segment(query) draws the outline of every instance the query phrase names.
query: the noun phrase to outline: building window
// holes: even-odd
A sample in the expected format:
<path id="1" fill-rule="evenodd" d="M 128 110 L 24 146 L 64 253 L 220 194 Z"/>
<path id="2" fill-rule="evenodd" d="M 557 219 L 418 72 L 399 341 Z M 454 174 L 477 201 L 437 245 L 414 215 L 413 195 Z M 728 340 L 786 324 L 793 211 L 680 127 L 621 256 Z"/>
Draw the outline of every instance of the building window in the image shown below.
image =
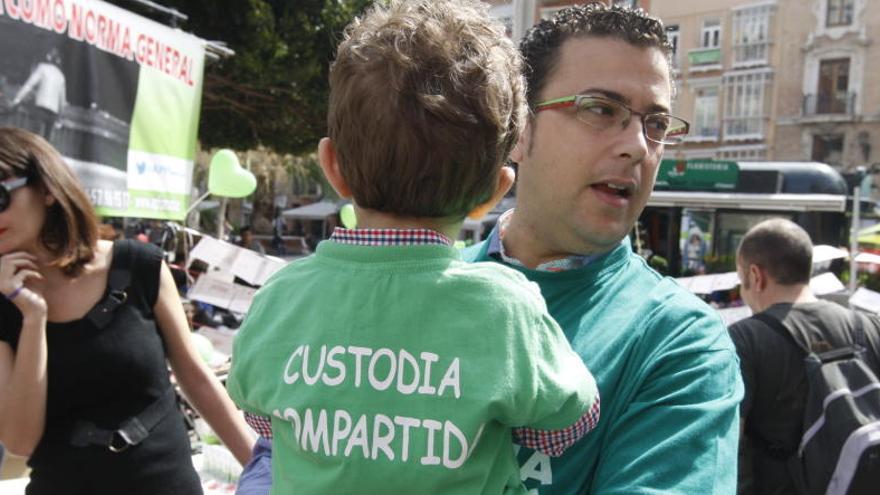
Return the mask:
<path id="1" fill-rule="evenodd" d="M 670 45 L 672 50 L 671 57 L 674 66 L 678 65 L 677 57 L 679 42 L 679 25 L 671 25 L 666 27 L 666 33 L 668 42 Z"/>
<path id="2" fill-rule="evenodd" d="M 700 48 L 716 48 L 720 47 L 720 43 L 721 27 L 719 19 L 706 19 L 703 23 L 703 27 L 701 33 Z"/>
<path id="3" fill-rule="evenodd" d="M 827 0 L 826 27 L 847 26 L 852 24 L 853 20 L 854 0 Z"/>
<path id="4" fill-rule="evenodd" d="M 716 156 L 720 160 L 747 161 L 766 161 L 766 146 L 762 145 L 753 146 L 746 146 L 726 148 L 719 149 Z"/>
<path id="5" fill-rule="evenodd" d="M 773 5 L 761 5 L 753 7 L 736 10 L 733 15 L 733 32 L 734 64 L 744 64 L 767 63 L 770 41 L 769 37 L 770 29 L 770 22 L 774 7 Z"/>
<path id="6" fill-rule="evenodd" d="M 820 61 L 817 95 L 815 104 L 816 114 L 848 113 L 849 93 L 849 76 L 850 62 L 849 58 L 824 60 Z"/>
<path id="7" fill-rule="evenodd" d="M 812 155 L 811 156 L 812 160 L 835 166 L 841 166 L 843 159 L 844 135 L 815 135 L 813 138 Z"/>
<path id="8" fill-rule="evenodd" d="M 513 3 L 508 3 L 506 4 L 502 4 L 496 5 L 490 8 L 489 15 L 502 23 L 505 27 L 508 37 L 512 36 L 513 28 Z"/>
<path id="9" fill-rule="evenodd" d="M 765 96 L 768 84 L 772 76 L 772 72 L 767 70 L 758 72 L 734 73 L 726 75 L 724 79 L 725 93 L 724 133 L 725 139 L 731 138 L 748 139 L 761 139 L 764 135 L 766 108 Z"/>
<path id="10" fill-rule="evenodd" d="M 693 131 L 693 137 L 698 138 L 717 138 L 719 133 L 718 102 L 718 88 L 705 88 L 696 91 Z"/>
<path id="11" fill-rule="evenodd" d="M 540 7 L 540 18 L 543 20 L 549 20 L 553 18 L 558 12 L 564 9 L 570 7 L 566 5 L 567 6 L 547 7 Z"/>

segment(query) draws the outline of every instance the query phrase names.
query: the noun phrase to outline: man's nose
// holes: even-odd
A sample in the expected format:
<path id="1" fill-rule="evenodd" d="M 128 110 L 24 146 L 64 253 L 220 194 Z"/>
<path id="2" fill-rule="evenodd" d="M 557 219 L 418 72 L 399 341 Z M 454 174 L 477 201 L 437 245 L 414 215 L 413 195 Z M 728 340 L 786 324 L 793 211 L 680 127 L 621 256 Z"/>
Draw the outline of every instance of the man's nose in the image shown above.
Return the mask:
<path id="1" fill-rule="evenodd" d="M 632 113 L 627 119 L 622 122 L 623 128 L 620 132 L 617 153 L 620 157 L 630 159 L 637 164 L 647 155 L 650 143 L 647 139 L 644 126 L 644 118 L 638 115 Z"/>

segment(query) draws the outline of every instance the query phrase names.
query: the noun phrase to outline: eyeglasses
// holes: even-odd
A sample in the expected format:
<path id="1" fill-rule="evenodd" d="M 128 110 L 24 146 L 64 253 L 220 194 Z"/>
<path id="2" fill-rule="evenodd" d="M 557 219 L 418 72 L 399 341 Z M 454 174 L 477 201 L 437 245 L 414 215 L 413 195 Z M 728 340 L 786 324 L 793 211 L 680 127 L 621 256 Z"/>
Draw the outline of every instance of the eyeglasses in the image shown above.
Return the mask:
<path id="1" fill-rule="evenodd" d="M 618 127 L 625 130 L 634 114 L 641 119 L 643 133 L 646 139 L 659 144 L 672 145 L 681 143 L 688 134 L 690 125 L 686 120 L 661 112 L 643 113 L 637 112 L 628 106 L 620 102 L 600 96 L 586 95 L 575 95 L 549 100 L 535 105 L 535 113 L 544 110 L 569 107 L 574 106 L 577 111 L 577 118 L 586 124 L 599 130 L 605 130 Z"/>
<path id="2" fill-rule="evenodd" d="M 0 181 L 0 212 L 5 211 L 9 206 L 11 202 L 11 192 L 24 186 L 28 183 L 28 177 L 19 177 Z"/>

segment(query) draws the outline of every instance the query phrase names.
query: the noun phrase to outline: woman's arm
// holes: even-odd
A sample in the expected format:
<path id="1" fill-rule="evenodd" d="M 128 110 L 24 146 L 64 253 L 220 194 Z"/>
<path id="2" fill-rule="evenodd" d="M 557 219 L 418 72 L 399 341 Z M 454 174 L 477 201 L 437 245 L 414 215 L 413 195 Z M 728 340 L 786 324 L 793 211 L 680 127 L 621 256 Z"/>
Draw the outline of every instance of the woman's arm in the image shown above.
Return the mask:
<path id="1" fill-rule="evenodd" d="M 168 351 L 168 358 L 177 379 L 187 397 L 241 464 L 245 465 L 250 458 L 255 439 L 240 413 L 228 396 L 221 383 L 201 359 L 189 335 L 189 330 L 183 308 L 170 270 L 164 262 L 161 269 L 159 294 L 154 307 L 155 317 L 164 337 Z"/>
<path id="2" fill-rule="evenodd" d="M 41 293 L 24 285 L 26 281 L 42 279 L 31 255 L 24 253 L 11 253 L 0 257 L 0 292 L 6 297 L 10 297 L 23 316 L 22 325 L 17 351 L 13 351 L 9 344 L 0 341 L 0 439 L 9 451 L 18 455 L 29 456 L 42 437 L 45 425 L 47 390 L 47 344 L 46 339 L 47 305 Z"/>

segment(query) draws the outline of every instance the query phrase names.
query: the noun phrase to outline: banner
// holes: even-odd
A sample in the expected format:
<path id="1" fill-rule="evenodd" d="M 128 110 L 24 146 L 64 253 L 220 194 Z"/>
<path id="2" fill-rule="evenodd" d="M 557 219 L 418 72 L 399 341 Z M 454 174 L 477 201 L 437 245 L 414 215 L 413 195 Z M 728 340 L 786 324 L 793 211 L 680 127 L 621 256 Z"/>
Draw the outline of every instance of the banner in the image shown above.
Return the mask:
<path id="1" fill-rule="evenodd" d="M 81 180 L 99 215 L 183 220 L 190 196 L 201 100 L 204 59 L 204 41 L 98 0 L 0 0 L 0 126 L 17 126 L 43 135 L 59 150 Z"/>
<path id="2" fill-rule="evenodd" d="M 739 180 L 739 168 L 736 162 L 730 161 L 718 161 L 706 159 L 681 160 L 675 159 L 663 159 L 660 164 L 655 185 L 655 189 L 688 190 L 705 190 L 712 191 L 735 190 Z"/>

